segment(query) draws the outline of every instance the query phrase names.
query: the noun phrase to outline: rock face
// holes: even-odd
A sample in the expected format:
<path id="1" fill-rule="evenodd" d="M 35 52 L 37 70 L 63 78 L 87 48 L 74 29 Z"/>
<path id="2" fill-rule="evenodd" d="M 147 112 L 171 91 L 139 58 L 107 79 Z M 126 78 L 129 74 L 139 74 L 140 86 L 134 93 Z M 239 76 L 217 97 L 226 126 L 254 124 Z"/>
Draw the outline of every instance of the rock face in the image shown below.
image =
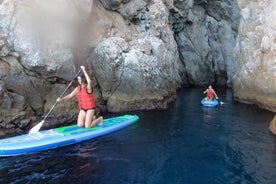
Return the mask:
<path id="1" fill-rule="evenodd" d="M 106 103 L 108 111 L 114 112 L 130 110 L 147 109 L 165 108 L 170 101 L 174 98 L 177 88 L 179 88 L 182 82 L 181 74 L 184 69 L 179 59 L 176 42 L 173 37 L 173 31 L 169 28 L 168 19 L 169 15 L 167 9 L 161 1 L 154 1 L 150 4 L 137 0 L 126 3 L 112 3 L 109 1 L 103 3 L 107 9 L 116 10 L 126 19 L 137 24 L 136 30 L 126 36 L 120 36 L 120 34 L 115 34 L 99 43 L 95 49 L 93 56 L 92 63 L 94 74 L 98 81 L 101 92 L 102 98 Z M 115 26 L 113 32 L 121 32 L 119 27 Z M 119 19 L 120 15 L 114 15 L 113 19 Z"/>
<path id="2" fill-rule="evenodd" d="M 237 60 L 236 68 L 236 72 L 233 78 L 234 83 L 233 88 L 235 99 L 247 103 L 256 104 L 263 108 L 276 112 L 276 35 L 276 1 L 271 0 L 265 1 L 259 1 L 239 0 L 239 5 L 241 9 L 241 20 L 239 28 L 239 35 L 235 51 Z"/>
<path id="3" fill-rule="evenodd" d="M 190 84 L 198 85 L 207 84 L 223 85 L 232 86 L 232 78 L 234 71 L 234 59 L 233 52 L 235 47 L 240 14 L 239 13 L 239 9 L 237 1 L 227 0 L 222 1 L 220 0 L 204 1 L 200 0 L 184 0 L 182 1 L 173 1 L 174 4 L 167 2 L 171 7 L 170 12 L 171 10 L 170 22 L 175 33 L 175 39 L 177 43 L 181 60 L 184 64 L 188 80 Z"/>
<path id="4" fill-rule="evenodd" d="M 12 0 L 1 1 L 0 12 L 1 17 L 0 22 L 0 84 L 1 88 L 0 93 L 0 127 L 13 128 L 19 128 L 27 126 L 37 118 L 34 117 L 40 116 L 52 106 L 56 99 L 59 92 L 53 84 L 56 83 L 63 87 L 65 82 L 71 79 L 75 71 L 77 66 L 74 62 L 78 61 L 77 51 L 76 47 L 80 41 L 75 39 L 79 32 L 77 28 L 81 27 L 82 18 L 88 17 L 92 7 L 92 1 L 82 1 L 82 3 L 73 0 L 69 1 L 60 1 L 56 2 L 50 1 L 36 1 L 26 0 L 22 1 Z M 52 96 L 48 96 L 48 94 L 56 94 Z"/>
<path id="5" fill-rule="evenodd" d="M 20 124 L 24 122 L 30 123 L 33 119 L 30 117 L 40 117 L 51 108 L 58 96 L 70 81 L 81 65 L 85 65 L 93 79 L 93 86 L 95 90 L 98 105 L 106 106 L 108 111 L 115 112 L 129 110 L 164 108 L 175 98 L 176 91 L 185 80 L 184 69 L 183 65 L 180 61 L 176 43 L 168 23 L 169 12 L 163 1 L 145 1 L 141 0 L 125 1 L 112 1 L 86 0 L 36 1 L 26 0 L 22 1 L 10 0 L 3 0 L 0 5 L 1 21 L 0 54 L 1 60 L 0 67 L 1 85 L 0 96 L 1 114 L 0 121 L 2 127 L 8 127 L 11 123 Z M 77 113 L 76 101 L 72 101 L 65 103 L 59 104 L 51 114 L 56 117 Z"/>
<path id="6" fill-rule="evenodd" d="M 276 135 L 276 117 L 275 115 L 273 119 L 270 123 L 269 130 L 272 134 Z"/>
<path id="7" fill-rule="evenodd" d="M 96 96 L 96 103 L 100 109 L 112 112 L 149 109 L 164 108 L 175 98 L 177 89 L 184 85 L 197 85 L 212 84 L 230 86 L 234 83 L 235 97 L 242 101 L 256 103 L 268 109 L 275 109 L 275 45 L 271 40 L 275 39 L 274 9 L 275 3 L 271 0 L 270 6 L 264 1 L 253 2 L 239 1 L 243 18 L 240 26 L 240 11 L 237 1 L 227 0 L 174 0 L 62 0 L 56 1 L 34 0 L 2 0 L 0 6 L 0 127 L 13 128 L 29 127 L 40 120 L 42 116 L 48 112 L 58 97 L 67 86 L 81 65 L 85 65 L 93 80 L 93 86 Z M 57 105 L 51 116 L 55 118 L 59 117 L 64 121 L 74 118 L 78 111 L 75 99 Z M 235 57 L 233 56 L 238 30 L 240 34 Z M 68 91 L 73 90 L 76 84 L 72 84 Z M 264 81 L 270 85 L 259 85 Z M 272 16 L 259 16 L 267 13 Z"/>

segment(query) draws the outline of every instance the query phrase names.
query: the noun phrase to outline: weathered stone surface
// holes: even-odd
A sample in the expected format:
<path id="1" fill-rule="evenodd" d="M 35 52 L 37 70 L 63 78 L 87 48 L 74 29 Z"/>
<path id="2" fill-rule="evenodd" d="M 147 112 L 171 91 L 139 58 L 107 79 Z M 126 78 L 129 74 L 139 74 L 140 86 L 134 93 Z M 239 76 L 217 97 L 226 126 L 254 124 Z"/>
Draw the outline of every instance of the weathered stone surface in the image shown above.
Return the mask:
<path id="1" fill-rule="evenodd" d="M 76 73 L 75 68 L 79 67 L 81 58 L 76 55 L 81 38 L 79 33 L 82 26 L 83 20 L 87 19 L 91 11 L 93 1 L 87 0 L 81 2 L 73 0 L 67 1 L 32 1 L 28 0 L 20 1 L 13 0 L 9 1 L 1 1 L 0 10 L 1 19 L 0 20 L 0 78 L 1 84 L 0 101 L 1 108 L 0 125 L 4 132 L 4 127 L 8 128 L 10 127 L 22 129 L 26 128 L 31 122 L 37 120 L 31 116 L 40 117 L 49 110 L 50 105 L 55 99 L 47 95 L 52 89 L 52 83 L 63 83 L 72 79 L 72 76 Z"/>
<path id="2" fill-rule="evenodd" d="M 101 104 L 101 109 L 106 109 L 102 106 L 107 106 L 110 111 L 142 109 L 163 108 L 174 98 L 177 89 L 185 79 L 184 69 L 180 61 L 172 31 L 169 27 L 168 20 L 169 14 L 168 10 L 162 1 L 125 0 L 121 1 L 95 1 L 91 0 L 79 1 L 75 0 L 47 1 L 33 1 L 29 0 L 19 1 L 12 0 L 8 1 L 3 0 L 0 6 L 1 17 L 0 24 L 0 51 L 1 61 L 0 65 L 1 95 L 1 105 L 5 105 L 3 111 L 10 111 L 13 98 L 18 101 L 18 114 L 13 118 L 22 121 L 22 126 L 26 124 L 33 124 L 32 120 L 28 121 L 28 116 L 41 116 L 49 111 L 58 96 L 75 74 L 80 65 L 85 65 L 92 77 L 97 100 L 97 104 Z M 51 116 L 55 117 L 59 116 L 64 117 L 69 114 L 76 114 L 78 110 L 74 100 L 62 104 L 58 104 Z M 117 80 L 119 84 L 105 81 L 110 77 Z M 0 124 L 7 127 L 15 125 Z M 115 67 L 108 65 L 116 63 Z M 2 117 L 5 121 L 11 119 Z M 116 42 L 116 47 L 112 45 Z"/>
<path id="3" fill-rule="evenodd" d="M 188 77 L 189 83 L 197 85 L 207 84 L 211 84 L 232 86 L 232 77 L 234 73 L 234 58 L 233 53 L 235 45 L 239 21 L 239 8 L 237 2 L 232 0 L 218 1 L 219 0 L 211 1 L 197 1 L 185 0 L 183 1 L 174 1 L 174 5 L 167 0 L 167 3 L 171 10 L 170 21 L 175 32 L 175 38 L 179 48 L 181 60 L 184 64 Z"/>
<path id="4" fill-rule="evenodd" d="M 61 114 L 66 117 L 66 116 L 71 117 L 73 113 L 74 114 L 77 114 L 78 112 L 77 103 L 75 99 L 71 99 L 73 100 L 62 101 L 61 103 L 57 104 L 54 110 L 53 112 L 52 110 L 51 116 L 56 117 L 60 116 Z M 54 105 L 57 99 L 63 92 L 67 87 L 69 85 L 63 84 L 54 84 L 51 89 L 52 90 L 49 90 L 47 95 L 44 97 L 49 100 L 47 100 L 44 106 L 46 110 L 51 109 L 53 105 Z M 67 94 L 68 94 L 76 87 L 73 85 L 70 87 L 69 87 L 66 93 Z M 47 113 L 46 111 L 45 113 Z"/>
<path id="5" fill-rule="evenodd" d="M 38 114 L 42 112 L 44 104 L 42 94 L 37 90 L 41 84 L 40 83 L 41 80 L 37 79 L 39 78 L 33 78 L 25 73 L 24 74 L 23 68 L 16 58 L 12 56 L 7 56 L 2 61 L 0 67 L 0 71 L 1 79 L 4 83 L 5 81 L 5 86 L 8 91 L 12 91 L 22 96 L 24 96 L 25 100 L 27 100 L 27 104 Z M 45 84 L 41 90 L 42 91 L 47 90 L 47 86 Z"/>
<path id="6" fill-rule="evenodd" d="M 184 69 L 178 58 L 177 47 L 173 34 L 168 25 L 168 13 L 166 8 L 161 1 L 153 1 L 149 4 L 144 1 L 138 1 L 121 2 L 120 6 L 116 6 L 116 10 L 120 14 L 113 14 L 107 12 L 108 16 L 112 17 L 113 23 L 111 29 L 112 36 L 98 43 L 93 54 L 92 60 L 93 73 L 98 83 L 102 96 L 102 100 L 106 103 L 108 111 L 115 112 L 125 110 L 164 108 L 167 104 L 175 94 L 176 90 L 185 79 L 183 79 Z M 124 21 L 121 17 L 129 20 L 129 27 L 125 27 Z M 105 16 L 101 14 L 101 19 L 106 21 Z M 100 14 L 96 9 L 94 14 Z M 101 35 L 97 37 L 103 37 L 103 33 Z M 111 7 L 107 9 L 115 9 Z"/>
<path id="7" fill-rule="evenodd" d="M 276 117 L 275 115 L 273 119 L 270 123 L 269 130 L 272 134 L 276 135 Z"/>
<path id="8" fill-rule="evenodd" d="M 103 99 L 107 102 L 107 107 L 109 111 L 114 112 L 130 110 L 146 109 L 163 108 L 167 106 L 166 103 L 170 102 L 181 82 L 181 79 L 178 70 L 180 66 L 174 60 L 178 58 L 174 53 L 166 49 L 165 43 L 159 39 L 148 37 L 139 39 L 135 42 L 129 44 L 124 39 L 112 37 L 99 44 L 95 51 L 93 63 L 94 69 L 94 74 L 98 81 L 101 89 Z M 140 48 L 139 50 L 135 48 Z"/>
<path id="9" fill-rule="evenodd" d="M 0 94 L 1 98 L 0 109 L 0 121 L 3 127 L 3 125 L 6 125 L 7 126 L 9 122 L 19 119 L 22 119 L 27 112 L 27 105 L 24 96 L 18 95 L 18 94 L 7 91 L 6 86 L 5 86 L 3 81 L 0 81 Z"/>
<path id="10" fill-rule="evenodd" d="M 0 81 L 0 104 L 2 104 L 4 100 L 4 95 L 5 89 L 4 82 L 2 81 Z"/>
<path id="11" fill-rule="evenodd" d="M 4 1 L 1 5 L 3 11 L 5 10 L 3 17 L 0 22 L 2 30 L 3 39 L 8 43 L 7 47 L 11 50 L 15 50 L 20 56 L 20 61 L 25 68 L 29 70 L 35 71 L 42 76 L 47 77 L 51 77 L 55 76 L 69 80 L 74 71 L 74 56 L 75 43 L 79 42 L 79 28 L 82 27 L 82 19 L 86 19 L 91 11 L 92 5 L 92 1 L 87 0 L 80 3 L 74 0 L 66 1 L 65 0 L 56 2 L 50 1 L 39 1 L 26 0 L 22 1 Z"/>
<path id="12" fill-rule="evenodd" d="M 235 99 L 247 103 L 252 103 L 256 104 L 260 107 L 276 112 L 276 45 L 275 41 L 276 37 L 276 1 L 268 0 L 270 1 L 256 1 L 238 0 L 241 10 L 241 21 L 239 29 L 239 35 L 235 53 L 237 59 L 236 72 L 233 79 L 234 83 L 233 87 Z"/>

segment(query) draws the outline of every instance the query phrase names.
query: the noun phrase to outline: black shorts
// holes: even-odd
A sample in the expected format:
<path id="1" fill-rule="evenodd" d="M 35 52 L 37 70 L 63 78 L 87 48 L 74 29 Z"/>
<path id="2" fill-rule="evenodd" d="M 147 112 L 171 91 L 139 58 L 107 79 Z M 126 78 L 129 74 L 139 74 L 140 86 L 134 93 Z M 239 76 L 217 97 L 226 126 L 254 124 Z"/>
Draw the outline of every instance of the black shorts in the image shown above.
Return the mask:
<path id="1" fill-rule="evenodd" d="M 89 110 L 94 110 L 96 108 L 84 109 L 82 108 L 80 109 L 86 112 Z"/>

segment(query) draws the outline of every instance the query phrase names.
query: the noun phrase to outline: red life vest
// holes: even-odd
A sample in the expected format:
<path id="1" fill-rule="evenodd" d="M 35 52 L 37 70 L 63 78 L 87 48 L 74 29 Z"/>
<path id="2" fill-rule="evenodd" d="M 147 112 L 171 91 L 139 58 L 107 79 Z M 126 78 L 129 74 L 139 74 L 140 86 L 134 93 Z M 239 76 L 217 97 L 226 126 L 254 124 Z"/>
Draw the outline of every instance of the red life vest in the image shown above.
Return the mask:
<path id="1" fill-rule="evenodd" d="M 87 89 L 86 86 L 82 88 L 80 87 L 82 86 L 78 86 L 77 89 L 76 97 L 78 102 L 78 106 L 80 109 L 87 110 L 95 108 L 95 104 L 94 95 L 93 91 L 92 93 L 87 93 Z"/>
<path id="2" fill-rule="evenodd" d="M 212 99 L 211 100 L 215 97 L 214 92 L 212 89 L 208 89 L 207 91 L 207 95 L 206 95 L 208 99 Z"/>

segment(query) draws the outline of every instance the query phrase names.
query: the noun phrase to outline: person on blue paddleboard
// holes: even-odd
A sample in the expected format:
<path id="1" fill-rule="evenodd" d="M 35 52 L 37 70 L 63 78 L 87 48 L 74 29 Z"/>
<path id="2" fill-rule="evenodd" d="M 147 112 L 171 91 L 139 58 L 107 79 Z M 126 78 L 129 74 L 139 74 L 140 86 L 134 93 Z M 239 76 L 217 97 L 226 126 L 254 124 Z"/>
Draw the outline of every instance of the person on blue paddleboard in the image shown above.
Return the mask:
<path id="1" fill-rule="evenodd" d="M 210 101 L 214 100 L 214 98 L 218 99 L 218 97 L 215 91 L 210 84 L 208 87 L 208 89 L 207 89 L 202 93 L 205 94 L 206 92 L 206 100 Z"/>
<path id="2" fill-rule="evenodd" d="M 96 119 L 95 112 L 95 107 L 96 107 L 95 103 L 94 94 L 92 86 L 92 81 L 86 70 L 84 66 L 80 67 L 84 75 L 79 75 L 77 78 L 79 84 L 71 93 L 66 96 L 57 99 L 58 103 L 59 102 L 63 100 L 67 100 L 70 99 L 75 96 L 78 102 L 78 106 L 80 110 L 78 116 L 77 125 L 80 127 L 90 128 L 96 125 L 100 125 L 99 126 L 103 125 L 103 117 L 101 116 L 97 118 Z"/>

